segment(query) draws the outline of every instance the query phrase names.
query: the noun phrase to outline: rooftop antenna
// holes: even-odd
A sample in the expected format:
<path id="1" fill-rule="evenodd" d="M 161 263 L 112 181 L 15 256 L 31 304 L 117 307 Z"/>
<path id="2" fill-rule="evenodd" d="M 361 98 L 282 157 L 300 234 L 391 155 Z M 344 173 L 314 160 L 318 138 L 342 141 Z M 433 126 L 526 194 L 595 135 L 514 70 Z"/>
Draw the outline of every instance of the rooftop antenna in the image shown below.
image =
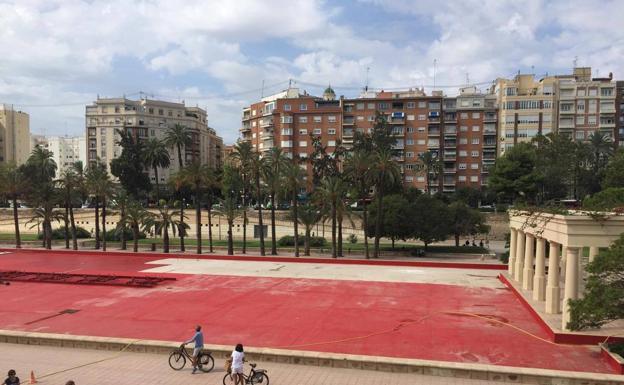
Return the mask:
<path id="1" fill-rule="evenodd" d="M 264 96 L 264 91 L 265 81 L 263 78 L 262 82 L 261 93 L 261 98 L 265 97 Z M 290 85 L 290 80 L 289 83 Z"/>
<path id="2" fill-rule="evenodd" d="M 369 75 L 370 67 L 367 67 L 366 70 L 366 79 L 365 88 L 365 92 L 367 92 L 369 87 Z"/>
<path id="3" fill-rule="evenodd" d="M 436 84 L 436 69 L 437 59 L 434 58 L 433 63 L 433 87 L 435 90 Z"/>
<path id="4" fill-rule="evenodd" d="M 469 86 L 470 84 L 469 74 L 467 71 L 466 76 L 466 86 Z"/>

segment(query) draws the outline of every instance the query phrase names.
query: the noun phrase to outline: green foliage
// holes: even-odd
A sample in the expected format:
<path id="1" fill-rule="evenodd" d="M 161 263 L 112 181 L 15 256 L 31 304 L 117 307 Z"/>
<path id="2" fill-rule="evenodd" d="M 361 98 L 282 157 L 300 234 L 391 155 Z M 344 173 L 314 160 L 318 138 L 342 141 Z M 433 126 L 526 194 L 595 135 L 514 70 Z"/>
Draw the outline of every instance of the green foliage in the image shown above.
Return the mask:
<path id="1" fill-rule="evenodd" d="M 508 251 L 503 252 L 505 253 L 500 254 L 499 259 L 503 264 L 507 264 L 509 261 L 509 256 L 510 252 Z"/>
<path id="2" fill-rule="evenodd" d="M 347 238 L 348 242 L 352 244 L 356 244 L 358 240 L 357 236 L 354 234 L 350 234 Z"/>
<path id="3" fill-rule="evenodd" d="M 536 156 L 535 149 L 531 144 L 525 143 L 520 143 L 506 151 L 505 155 L 499 158 L 490 172 L 488 184 L 497 194 L 500 199 L 513 202 L 519 199 L 533 201 L 537 192 L 537 186 L 541 178 L 535 173 L 536 161 Z"/>
<path id="4" fill-rule="evenodd" d="M 617 207 L 624 207 L 624 188 L 609 188 L 586 198 L 583 202 L 583 208 L 588 210 L 605 211 L 610 211 Z"/>
<path id="5" fill-rule="evenodd" d="M 279 247 L 290 247 L 294 246 L 294 237 L 290 235 L 287 235 L 280 238 L 277 243 Z M 310 237 L 310 247 L 322 247 L 326 246 L 327 242 L 325 238 L 321 237 Z M 303 246 L 305 241 L 305 237 L 301 234 L 298 238 L 298 242 L 300 246 Z"/>
<path id="6" fill-rule="evenodd" d="M 481 233 L 487 233 L 490 227 L 486 225 L 485 216 L 477 210 L 471 208 L 463 202 L 458 201 L 450 204 L 448 208 L 451 225 L 451 229 L 450 233 L 455 236 L 456 246 L 459 246 L 459 240 L 460 236 L 480 234 Z"/>
<path id="7" fill-rule="evenodd" d="M 120 183 L 127 192 L 136 200 L 145 197 L 147 192 L 151 190 L 151 184 L 148 176 L 145 171 L 150 165 L 145 162 L 145 146 L 141 139 L 135 139 L 132 134 L 126 129 L 122 130 L 116 130 L 120 137 L 118 143 L 122 148 L 121 155 L 111 161 L 111 173 L 118 178 Z"/>
<path id="8" fill-rule="evenodd" d="M 105 235 L 105 239 L 108 241 L 120 241 L 121 239 L 121 229 L 117 228 L 119 229 L 112 229 L 107 231 Z M 128 228 L 126 228 L 122 231 L 124 231 L 126 240 L 134 240 L 134 238 L 132 230 Z M 145 239 L 147 235 L 143 232 L 139 232 L 138 240 L 139 239 Z"/>
<path id="9" fill-rule="evenodd" d="M 82 227 L 76 226 L 76 237 L 79 239 L 83 239 L 90 238 L 90 232 Z M 52 239 L 58 240 L 65 239 L 65 232 L 64 228 L 58 228 L 53 230 L 52 231 Z M 39 239 L 43 239 L 43 233 L 41 233 L 36 237 Z M 71 237 L 71 229 L 68 229 L 70 239 Z"/>
<path id="10" fill-rule="evenodd" d="M 605 177 L 602 183 L 603 188 L 618 187 L 624 187 L 624 149 L 619 150 L 608 164 L 605 171 Z"/>
<path id="11" fill-rule="evenodd" d="M 410 225 L 412 218 L 410 207 L 411 206 L 407 199 L 401 193 L 384 196 L 382 205 L 384 213 L 381 230 L 381 235 L 388 238 L 406 240 L 412 235 L 412 229 Z M 370 217 L 368 233 L 373 233 L 376 225 L 376 220 L 378 209 L 378 203 L 375 201 L 370 207 Z"/>
<path id="12" fill-rule="evenodd" d="M 624 318 L 624 234 L 607 250 L 602 252 L 587 266 L 588 275 L 584 298 L 570 301 L 571 318 L 568 327 L 572 330 L 579 330 L 599 327 L 611 321 Z"/>
<path id="13" fill-rule="evenodd" d="M 410 214 L 413 224 L 413 229 L 412 234 L 414 238 L 419 239 L 425 244 L 425 248 L 431 243 L 446 240 L 450 233 L 451 225 L 449 210 L 445 204 L 439 200 L 431 197 L 427 195 L 423 195 L 415 201 L 410 210 Z"/>
<path id="14" fill-rule="evenodd" d="M 624 343 L 617 343 L 613 344 L 609 344 L 608 347 L 610 352 L 620 355 L 622 357 L 624 357 Z"/>
<path id="15" fill-rule="evenodd" d="M 462 202 L 473 208 L 477 208 L 481 199 L 482 193 L 479 189 L 468 187 L 458 187 L 455 192 L 452 198 L 455 202 L 456 201 Z"/>

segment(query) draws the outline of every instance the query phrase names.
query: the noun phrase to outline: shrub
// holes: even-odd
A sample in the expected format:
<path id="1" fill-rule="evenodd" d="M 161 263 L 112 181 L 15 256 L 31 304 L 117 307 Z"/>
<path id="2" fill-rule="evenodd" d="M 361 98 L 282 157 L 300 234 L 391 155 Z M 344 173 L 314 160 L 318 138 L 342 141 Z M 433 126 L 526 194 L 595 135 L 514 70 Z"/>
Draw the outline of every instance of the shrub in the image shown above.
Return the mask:
<path id="1" fill-rule="evenodd" d="M 508 264 L 509 260 L 509 251 L 503 252 L 505 253 L 500 254 L 499 259 L 503 264 Z"/>
<path id="2" fill-rule="evenodd" d="M 58 240 L 63 239 L 65 239 L 65 231 L 63 226 L 62 228 L 58 228 L 53 230 L 52 233 L 52 239 Z M 90 238 L 90 232 L 83 228 L 77 226 L 76 229 L 76 235 L 78 239 Z M 38 234 L 38 239 L 43 239 L 43 233 Z M 69 232 L 70 238 L 71 240 L 71 228 L 69 228 Z"/>
<path id="3" fill-rule="evenodd" d="M 121 239 L 121 232 L 117 229 L 111 229 L 106 232 L 106 240 L 109 241 L 120 241 Z M 132 231 L 130 229 L 126 228 L 127 229 L 124 229 L 126 241 L 127 240 L 129 241 L 134 239 Z M 139 239 L 145 239 L 147 235 L 143 232 L 139 232 Z"/>
<path id="4" fill-rule="evenodd" d="M 624 343 L 617 343 L 615 344 L 610 344 L 608 345 L 609 351 L 610 351 L 619 355 L 622 357 L 624 357 Z"/>
<path id="5" fill-rule="evenodd" d="M 347 239 L 351 244 L 353 244 L 357 243 L 358 239 L 356 235 L 354 234 L 350 234 Z"/>
<path id="6" fill-rule="evenodd" d="M 294 237 L 290 235 L 282 236 L 278 241 L 278 246 L 285 247 L 294 246 Z M 325 246 L 327 242 L 325 238 L 321 237 L 310 237 L 310 247 L 321 247 Z M 303 246 L 305 243 L 305 236 L 300 235 L 298 239 L 299 246 Z"/>
<path id="7" fill-rule="evenodd" d="M 624 206 L 624 188 L 609 188 L 595 194 L 591 197 L 587 197 L 583 202 L 583 208 L 590 210 L 609 211 L 615 208 L 619 207 Z"/>

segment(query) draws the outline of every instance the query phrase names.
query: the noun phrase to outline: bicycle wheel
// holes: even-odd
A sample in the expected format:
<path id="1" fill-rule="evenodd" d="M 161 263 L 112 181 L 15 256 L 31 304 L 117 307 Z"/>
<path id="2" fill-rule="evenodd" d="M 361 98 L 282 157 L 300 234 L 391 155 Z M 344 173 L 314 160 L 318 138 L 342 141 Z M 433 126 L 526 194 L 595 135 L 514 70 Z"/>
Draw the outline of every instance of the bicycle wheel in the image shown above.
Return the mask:
<path id="1" fill-rule="evenodd" d="M 186 363 L 186 359 L 183 354 L 178 351 L 175 351 L 170 354 L 169 359 L 169 363 L 170 367 L 174 370 L 179 370 L 183 369 Z"/>
<path id="2" fill-rule="evenodd" d="M 235 383 L 233 379 L 233 378 L 230 373 L 226 373 L 223 379 L 223 385 L 234 385 Z"/>
<path id="3" fill-rule="evenodd" d="M 267 374 L 265 373 L 257 372 L 252 375 L 250 382 L 252 385 L 257 384 L 265 385 L 269 385 L 269 378 Z"/>
<path id="4" fill-rule="evenodd" d="M 199 358 L 198 356 L 199 362 L 199 369 L 203 372 L 210 372 L 214 367 L 214 360 L 210 353 L 200 353 Z"/>

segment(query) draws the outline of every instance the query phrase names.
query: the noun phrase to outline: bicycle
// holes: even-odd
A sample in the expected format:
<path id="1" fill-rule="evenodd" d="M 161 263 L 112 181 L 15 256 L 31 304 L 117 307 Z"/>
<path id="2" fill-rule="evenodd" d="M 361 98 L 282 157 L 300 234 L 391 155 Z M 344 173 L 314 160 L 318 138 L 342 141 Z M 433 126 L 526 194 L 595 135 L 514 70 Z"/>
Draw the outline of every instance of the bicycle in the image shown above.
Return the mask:
<path id="1" fill-rule="evenodd" d="M 172 352 L 169 357 L 169 363 L 170 367 L 174 370 L 179 370 L 183 369 L 186 364 L 187 359 L 192 362 L 193 358 L 192 357 L 185 348 L 183 343 L 180 347 Z M 197 358 L 197 366 L 201 371 L 206 373 L 211 371 L 214 367 L 214 360 L 210 352 L 202 350 L 199 354 Z"/>
<path id="2" fill-rule="evenodd" d="M 267 374 L 267 370 L 261 369 L 256 369 L 257 364 L 253 363 L 250 363 L 250 371 L 248 375 L 242 374 L 246 384 L 250 384 L 252 385 L 256 384 L 269 385 L 269 378 Z M 223 379 L 223 385 L 231 385 L 235 384 L 231 373 L 226 373 Z"/>

